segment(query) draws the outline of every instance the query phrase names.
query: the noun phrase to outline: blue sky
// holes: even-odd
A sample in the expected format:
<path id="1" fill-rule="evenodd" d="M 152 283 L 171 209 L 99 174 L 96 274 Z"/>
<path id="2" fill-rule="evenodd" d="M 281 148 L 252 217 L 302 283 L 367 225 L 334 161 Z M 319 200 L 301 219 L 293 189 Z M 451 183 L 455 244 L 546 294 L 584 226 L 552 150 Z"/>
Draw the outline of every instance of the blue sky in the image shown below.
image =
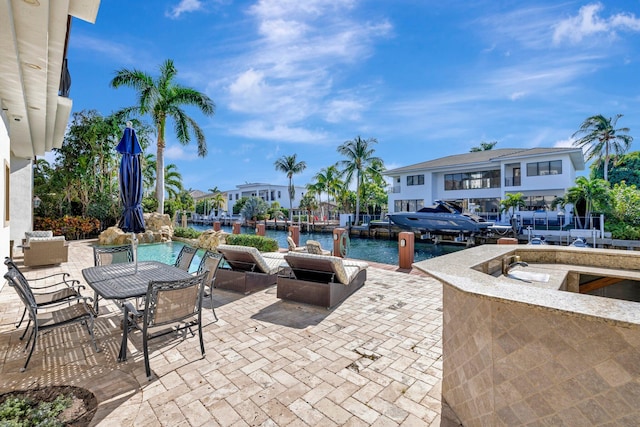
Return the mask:
<path id="1" fill-rule="evenodd" d="M 347 0 L 172 0 L 136 1 L 106 0 L 102 1 L 95 25 L 74 19 L 68 55 L 72 80 L 73 111 L 96 109 L 104 115 L 135 103 L 134 90 L 109 88 L 109 83 L 119 68 L 137 68 L 157 76 L 160 63 L 173 58 L 178 70 L 177 82 L 206 93 L 216 104 L 216 114 L 209 119 L 195 110 L 186 109 L 205 131 L 209 153 L 206 158 L 197 158 L 195 144 L 180 146 L 172 132 L 167 132 L 166 163 L 176 163 L 187 188 L 206 190 L 215 186 L 226 191 L 246 182 L 288 183 L 285 175 L 274 169 L 274 162 L 283 155 L 295 154 L 308 165 L 304 173 L 293 178 L 297 186 L 311 182 L 316 173 L 342 159 L 335 148 L 356 136 L 377 138 L 376 153 L 390 169 L 463 152 L 485 141 L 498 141 L 497 148 L 569 146 L 574 132 L 587 116 L 624 114 L 617 127 L 629 127 L 636 139 L 632 151 L 640 141 L 640 0 L 596 2 L 517 1 Z"/>

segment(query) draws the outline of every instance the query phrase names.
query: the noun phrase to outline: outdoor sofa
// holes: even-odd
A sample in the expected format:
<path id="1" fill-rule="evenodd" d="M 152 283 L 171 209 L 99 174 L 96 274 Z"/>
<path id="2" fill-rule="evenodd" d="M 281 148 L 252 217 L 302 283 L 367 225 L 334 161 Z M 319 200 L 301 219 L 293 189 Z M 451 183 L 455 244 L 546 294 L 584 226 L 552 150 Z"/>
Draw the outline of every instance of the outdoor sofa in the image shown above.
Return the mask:
<path id="1" fill-rule="evenodd" d="M 346 260 L 339 257 L 304 253 L 295 253 L 289 252 L 284 257 L 287 264 L 289 274 L 282 274 L 277 279 L 277 297 L 281 299 L 332 308 L 344 300 L 363 285 L 366 280 L 368 263 L 354 260 Z"/>
<path id="2" fill-rule="evenodd" d="M 218 268 L 214 284 L 215 288 L 231 290 L 247 294 L 267 287 L 275 284 L 278 272 L 285 263 L 283 254 L 279 253 L 262 253 L 253 247 L 234 245 L 219 245 L 217 249 L 224 259 L 224 263 Z"/>
<path id="3" fill-rule="evenodd" d="M 23 262 L 25 266 L 32 267 L 59 264 L 68 261 L 68 244 L 64 236 L 53 236 L 53 231 L 33 231 L 31 232 L 26 232 L 22 248 L 24 256 Z"/>

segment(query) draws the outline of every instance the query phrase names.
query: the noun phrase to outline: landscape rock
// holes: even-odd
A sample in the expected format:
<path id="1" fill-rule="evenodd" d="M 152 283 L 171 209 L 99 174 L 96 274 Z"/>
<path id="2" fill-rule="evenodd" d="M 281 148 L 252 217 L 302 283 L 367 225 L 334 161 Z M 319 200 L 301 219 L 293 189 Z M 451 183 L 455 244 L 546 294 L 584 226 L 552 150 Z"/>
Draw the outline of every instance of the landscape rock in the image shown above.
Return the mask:
<path id="1" fill-rule="evenodd" d="M 173 225 L 170 216 L 166 214 L 152 213 L 145 213 L 144 216 L 146 232 L 142 233 L 138 233 L 137 236 L 139 243 L 154 243 L 171 241 L 173 236 Z M 116 226 L 108 228 L 99 235 L 98 240 L 99 245 L 122 245 L 131 243 L 131 233 L 126 233 Z"/>
<path id="2" fill-rule="evenodd" d="M 222 231 L 215 231 L 212 229 L 208 229 L 210 230 L 206 230 L 199 236 L 197 245 L 199 248 L 203 248 L 207 250 L 216 251 L 217 245 L 226 243 L 226 237 L 229 233 Z"/>

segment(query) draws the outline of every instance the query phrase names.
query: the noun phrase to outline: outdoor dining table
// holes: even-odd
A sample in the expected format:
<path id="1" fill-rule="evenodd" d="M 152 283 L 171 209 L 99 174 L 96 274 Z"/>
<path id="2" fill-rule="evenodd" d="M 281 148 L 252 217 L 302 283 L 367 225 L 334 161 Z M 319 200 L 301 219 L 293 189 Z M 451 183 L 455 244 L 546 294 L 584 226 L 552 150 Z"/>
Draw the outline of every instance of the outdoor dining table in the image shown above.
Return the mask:
<path id="1" fill-rule="evenodd" d="M 127 300 L 146 296 L 149 281 L 167 281 L 184 279 L 192 276 L 188 272 L 168 264 L 155 261 L 146 261 L 137 263 L 120 263 L 86 268 L 82 270 L 83 277 L 89 286 L 103 299 L 117 300 L 123 311 L 123 332 L 118 361 L 126 361 L 128 334 L 129 326 Z"/>

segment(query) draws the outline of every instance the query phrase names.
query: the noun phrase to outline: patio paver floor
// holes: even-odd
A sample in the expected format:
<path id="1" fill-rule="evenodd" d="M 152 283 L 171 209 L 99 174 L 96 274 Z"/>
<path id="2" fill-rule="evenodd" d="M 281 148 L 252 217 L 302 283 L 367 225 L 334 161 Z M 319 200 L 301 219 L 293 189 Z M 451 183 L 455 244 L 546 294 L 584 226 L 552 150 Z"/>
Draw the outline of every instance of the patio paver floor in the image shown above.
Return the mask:
<path id="1" fill-rule="evenodd" d="M 112 303 L 101 301 L 100 316 L 96 319 L 95 332 L 101 352 L 95 354 L 86 330 L 77 325 L 42 334 L 27 371 L 20 373 L 26 355 L 19 337 L 23 331 L 14 326 L 23 308 L 15 292 L 5 283 L 0 292 L 0 393 L 45 385 L 73 385 L 90 389 L 100 403 L 92 425 L 146 426 L 257 425 L 273 426 L 372 425 L 380 426 L 409 425 L 443 426 L 456 424 L 442 417 L 441 396 L 442 360 L 442 286 L 436 280 L 420 275 L 394 271 L 392 267 L 371 266 L 365 286 L 332 310 L 278 300 L 275 295 L 276 286 L 248 295 L 214 289 L 216 312 L 220 320 L 214 324 L 211 309 L 203 311 L 206 358 L 201 358 L 197 337 L 159 339 L 152 341 L 151 367 L 155 374 L 151 382 L 145 377 L 140 332 L 130 334 L 128 361 L 121 363 L 116 362 L 120 339 L 120 310 Z M 69 262 L 57 267 L 23 270 L 28 279 L 65 270 L 83 283 L 81 269 L 93 265 L 91 245 L 95 241 L 75 241 L 70 244 Z"/>

